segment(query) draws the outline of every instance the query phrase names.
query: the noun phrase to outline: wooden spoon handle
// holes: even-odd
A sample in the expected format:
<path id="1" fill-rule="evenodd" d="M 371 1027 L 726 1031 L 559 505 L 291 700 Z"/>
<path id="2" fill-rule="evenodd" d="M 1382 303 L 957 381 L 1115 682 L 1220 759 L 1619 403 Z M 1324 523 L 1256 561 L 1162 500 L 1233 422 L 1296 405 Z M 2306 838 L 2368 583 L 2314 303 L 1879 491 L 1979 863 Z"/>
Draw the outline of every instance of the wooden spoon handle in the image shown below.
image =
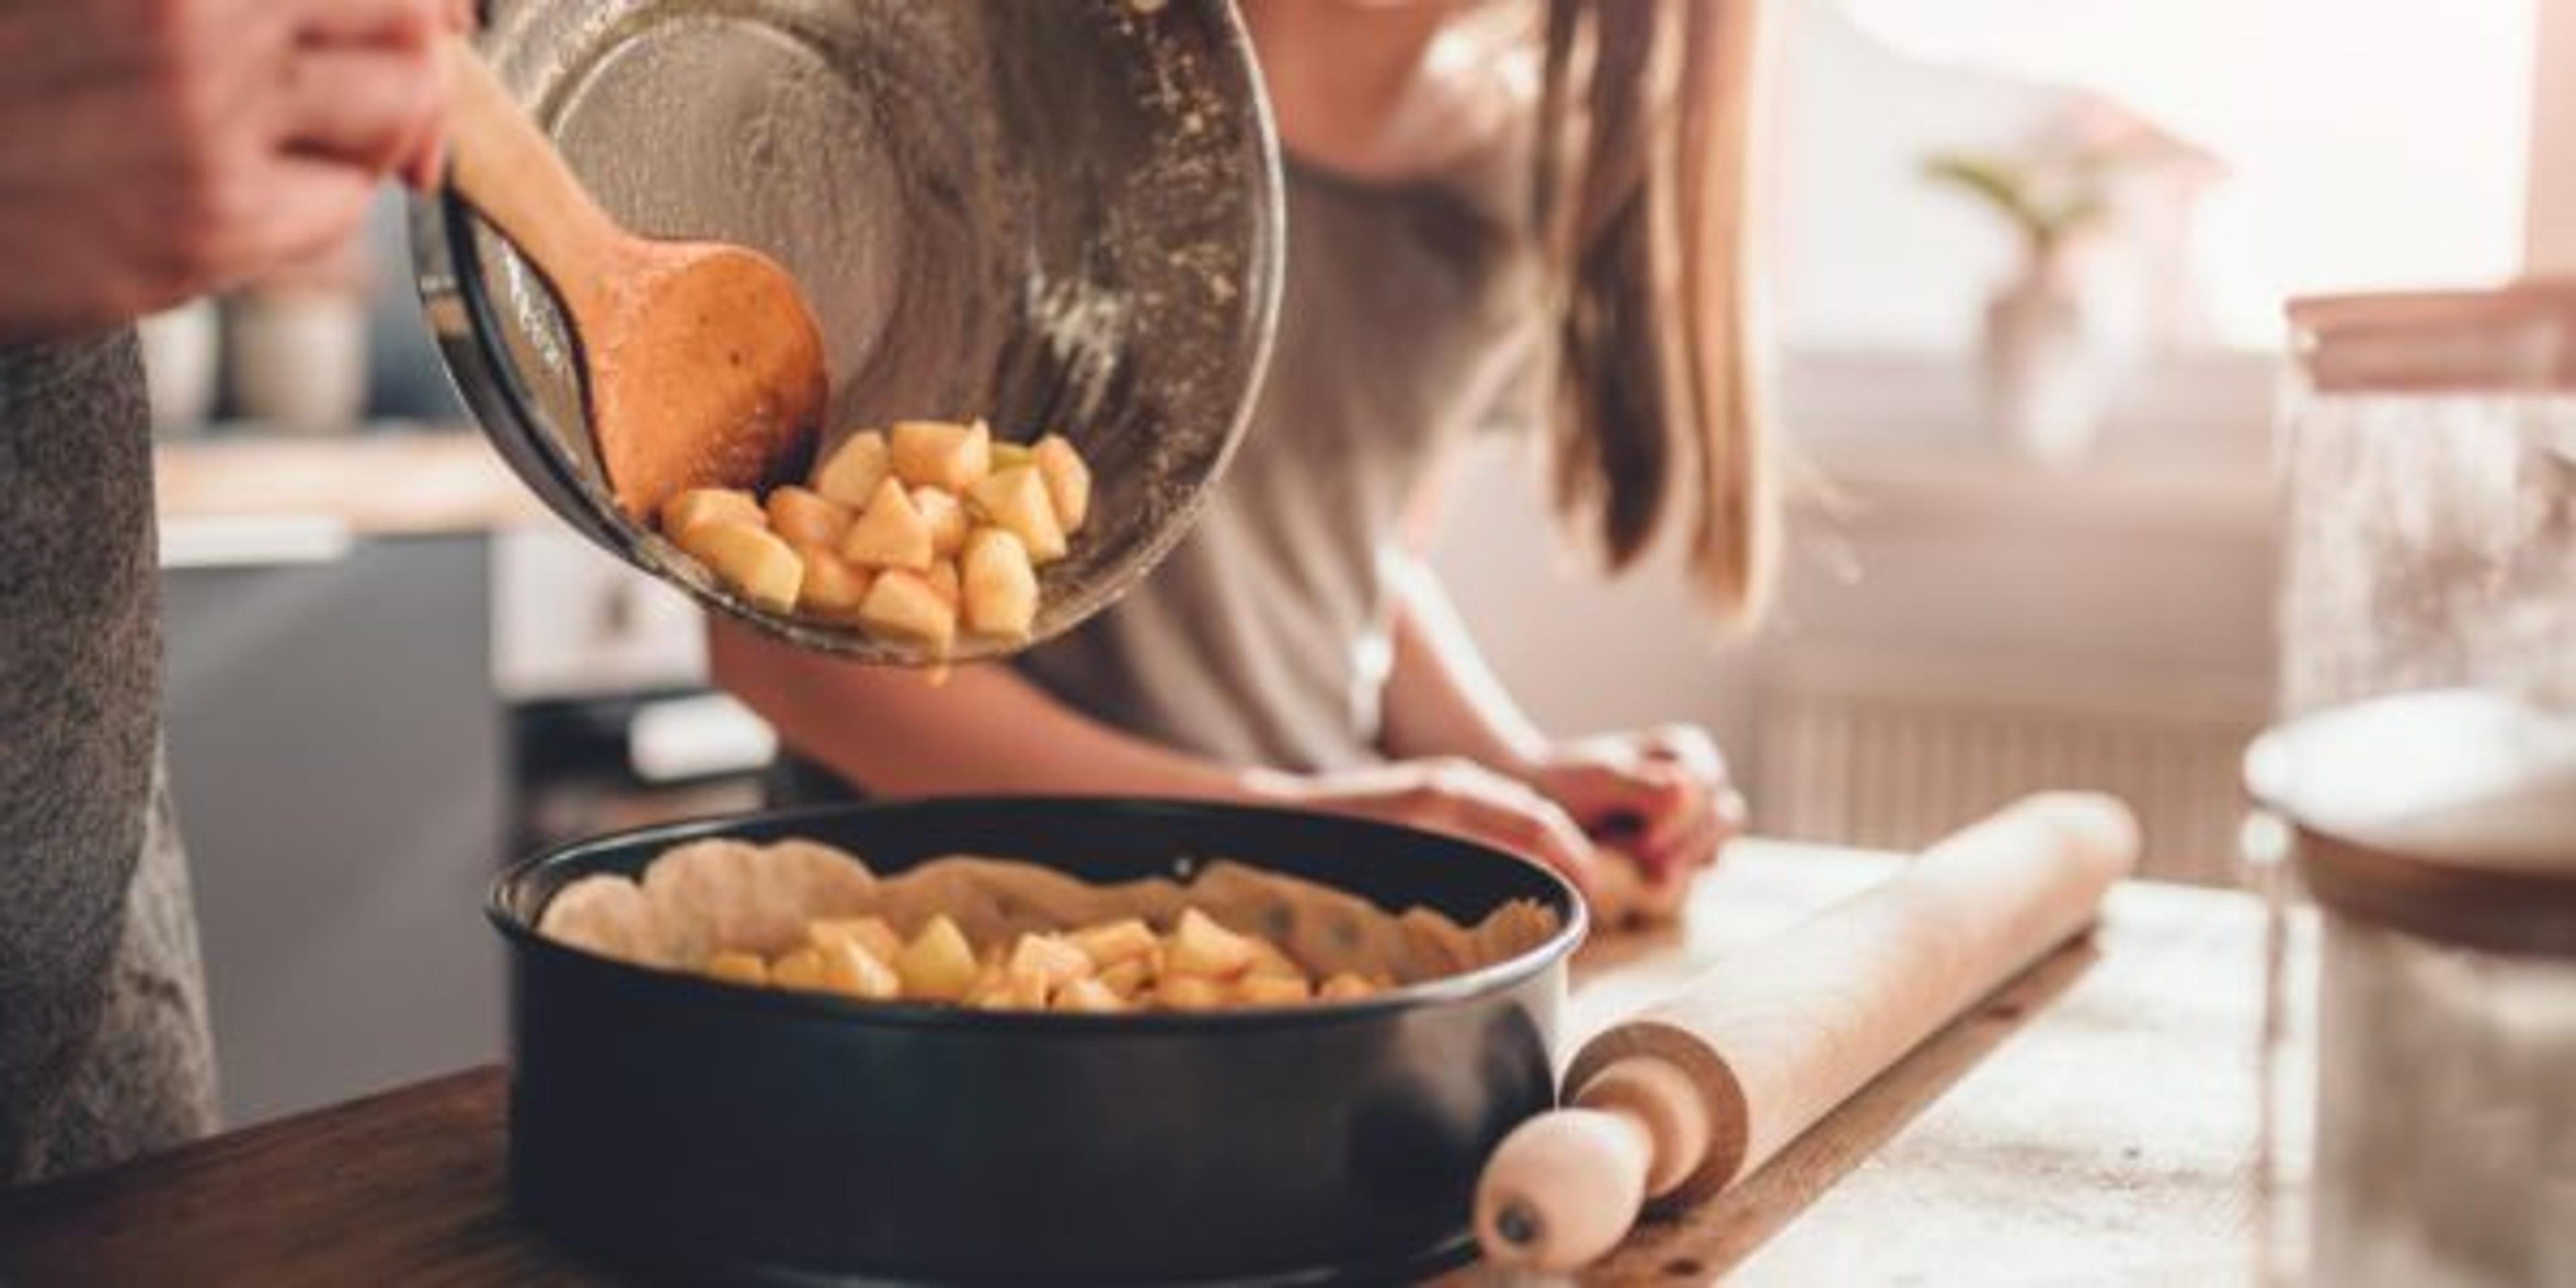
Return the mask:
<path id="1" fill-rule="evenodd" d="M 552 143 L 469 43 L 453 36 L 445 42 L 451 90 L 449 183 L 538 269 L 574 312 L 596 295 L 613 271 L 613 252 L 628 236 L 595 202 Z"/>

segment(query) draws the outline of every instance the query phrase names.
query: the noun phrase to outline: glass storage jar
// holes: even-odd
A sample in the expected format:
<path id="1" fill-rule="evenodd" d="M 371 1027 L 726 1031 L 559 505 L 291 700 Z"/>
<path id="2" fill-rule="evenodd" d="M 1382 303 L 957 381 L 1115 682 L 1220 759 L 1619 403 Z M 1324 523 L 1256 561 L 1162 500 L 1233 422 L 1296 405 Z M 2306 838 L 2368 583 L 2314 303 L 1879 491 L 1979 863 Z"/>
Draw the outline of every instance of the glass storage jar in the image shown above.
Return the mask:
<path id="1" fill-rule="evenodd" d="M 2458 686 L 2527 690 L 2551 704 L 2576 703 L 2576 282 L 2526 282 L 2497 291 L 2316 298 L 2291 304 L 2294 377 L 2283 405 L 2281 451 L 2289 502 L 2281 601 L 2281 705 L 2290 715 L 2391 692 Z"/>
<path id="2" fill-rule="evenodd" d="M 2576 284 L 2529 282 L 2494 291 L 2316 299 L 2292 305 L 2295 377 L 2283 407 L 2282 462 L 2289 493 L 2280 612 L 2282 724 L 2248 754 L 2248 785 L 2296 860 L 2263 882 L 2277 896 L 2269 1026 L 2276 1040 L 2313 1021 L 2314 1065 L 2294 1059 L 2267 1131 L 2270 1157 L 2296 1156 L 2309 1180 L 2295 1258 L 2266 1263 L 2319 1285 L 2576 1285 Z M 2285 907 L 2295 892 L 2318 905 L 2322 940 L 2315 979 L 2284 977 L 2282 942 L 2306 917 Z"/>
<path id="3" fill-rule="evenodd" d="M 2493 691 L 2456 689 L 2377 699 L 2309 716 L 2268 734 L 2249 756 L 2249 778 L 2259 799 L 2292 826 L 2300 881 L 2324 911 L 2318 994 L 2313 1174 L 2306 1259 L 2311 1282 L 2336 1285 L 2576 1285 L 2576 717 Z"/>

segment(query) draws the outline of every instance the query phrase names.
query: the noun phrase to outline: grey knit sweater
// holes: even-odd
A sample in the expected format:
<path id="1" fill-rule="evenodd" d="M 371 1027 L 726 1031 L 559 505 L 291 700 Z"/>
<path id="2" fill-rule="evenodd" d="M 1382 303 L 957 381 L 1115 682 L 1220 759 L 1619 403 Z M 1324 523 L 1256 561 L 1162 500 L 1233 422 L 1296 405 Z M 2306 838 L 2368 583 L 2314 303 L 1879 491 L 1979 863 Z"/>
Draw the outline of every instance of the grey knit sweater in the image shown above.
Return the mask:
<path id="1" fill-rule="evenodd" d="M 207 1131 L 214 1121 L 212 1061 L 185 861 L 177 845 L 159 744 L 159 636 L 150 443 L 141 369 L 131 333 L 0 351 L 0 1186 L 103 1164 Z"/>

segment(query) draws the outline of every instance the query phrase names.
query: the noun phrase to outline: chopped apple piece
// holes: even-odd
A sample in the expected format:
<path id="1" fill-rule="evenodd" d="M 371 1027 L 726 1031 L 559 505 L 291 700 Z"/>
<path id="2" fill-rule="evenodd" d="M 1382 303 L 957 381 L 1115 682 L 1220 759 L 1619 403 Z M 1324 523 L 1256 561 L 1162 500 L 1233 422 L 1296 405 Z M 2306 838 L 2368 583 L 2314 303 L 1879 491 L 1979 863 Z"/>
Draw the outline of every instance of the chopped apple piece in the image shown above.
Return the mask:
<path id="1" fill-rule="evenodd" d="M 979 968 L 972 948 L 953 920 L 941 914 L 923 925 L 893 964 L 901 980 L 905 996 L 913 999 L 954 1002 L 963 998 L 975 981 Z"/>
<path id="2" fill-rule="evenodd" d="M 1034 460 L 1033 450 L 1029 445 L 1012 441 L 996 440 L 991 445 L 989 451 L 989 469 L 994 472 L 1010 468 L 1032 464 Z"/>
<path id="3" fill-rule="evenodd" d="M 804 575 L 803 562 L 788 544 L 762 526 L 733 521 L 709 521 L 685 530 L 679 542 L 681 548 L 707 565 L 717 575 L 755 605 L 769 612 L 786 613 L 796 606 Z"/>
<path id="4" fill-rule="evenodd" d="M 770 981 L 777 987 L 804 990 L 821 990 L 825 988 L 826 970 L 822 953 L 811 946 L 796 949 L 775 959 L 770 965 Z"/>
<path id="5" fill-rule="evenodd" d="M 1129 1001 L 1095 977 L 1072 980 L 1054 995 L 1054 1008 L 1061 1011 L 1095 1014 L 1111 1014 L 1129 1010 Z"/>
<path id="6" fill-rule="evenodd" d="M 988 949 L 987 957 L 967 995 L 964 1004 L 978 1009 L 1001 1010 L 1043 1010 L 1048 1006 L 1050 990 L 1040 981 L 1014 978 L 1007 971 L 1005 955 L 997 944 Z"/>
<path id="7" fill-rule="evenodd" d="M 1251 940 L 1228 929 L 1195 908 L 1184 909 L 1167 943 L 1166 971 L 1175 976 L 1192 976 L 1223 980 L 1245 973 L 1256 958 Z"/>
<path id="8" fill-rule="evenodd" d="M 799 591 L 798 610 L 809 615 L 843 621 L 854 621 L 874 578 L 870 572 L 851 564 L 830 548 L 800 544 L 794 549 L 804 564 L 805 575 Z"/>
<path id="9" fill-rule="evenodd" d="M 888 637 L 920 645 L 943 653 L 954 638 L 957 614 L 932 583 L 919 573 L 892 569 L 877 576 L 860 608 L 860 621 L 872 631 Z"/>
<path id="10" fill-rule="evenodd" d="M 1234 985 L 1234 1000 L 1245 1006 L 1283 1006 L 1303 1004 L 1310 1000 L 1308 983 L 1303 977 L 1262 974 L 1248 974 Z"/>
<path id="11" fill-rule="evenodd" d="M 1097 967 L 1106 968 L 1149 957 L 1156 943 L 1152 930 L 1142 919 L 1129 918 L 1123 920 L 1099 924 L 1074 932 L 1070 939 Z"/>
<path id="12" fill-rule="evenodd" d="M 882 917 L 869 917 L 815 920 L 808 925 L 809 939 L 818 946 L 830 941 L 841 940 L 852 942 L 882 962 L 890 964 L 901 955 L 904 945 L 902 938 Z"/>
<path id="13" fill-rule="evenodd" d="M 686 534 L 698 525 L 714 522 L 742 523 L 757 527 L 766 525 L 767 519 L 760 502 L 747 492 L 720 488 L 698 488 L 684 491 L 671 498 L 662 509 L 661 530 L 673 543 L 686 546 Z"/>
<path id="14" fill-rule="evenodd" d="M 934 592 L 953 612 L 960 609 L 962 598 L 962 577 L 956 560 L 942 558 L 936 561 L 924 577 Z"/>
<path id="15" fill-rule="evenodd" d="M 1012 533 L 999 528 L 979 528 L 968 540 L 962 562 L 963 606 L 967 628 L 979 634 L 1009 639 L 1026 639 L 1032 632 L 1039 601 L 1039 584 L 1026 546 Z"/>
<path id="16" fill-rule="evenodd" d="M 845 559 L 864 567 L 927 571 L 934 558 L 933 538 L 929 524 L 901 485 L 890 479 L 881 486 L 849 530 L 839 549 Z"/>
<path id="17" fill-rule="evenodd" d="M 837 549 L 856 517 L 853 510 L 803 487 L 785 486 L 771 492 L 764 503 L 770 528 L 792 545 L 811 545 Z"/>
<path id="18" fill-rule="evenodd" d="M 1033 465 L 1003 470 L 982 480 L 967 492 L 970 502 L 990 523 L 1013 532 L 1026 546 L 1033 562 L 1040 565 L 1062 558 L 1067 552 L 1067 541 L 1044 480 Z"/>
<path id="19" fill-rule="evenodd" d="M 1031 453 L 1034 465 L 1045 481 L 1056 516 L 1064 533 L 1077 532 L 1085 525 L 1090 506 L 1093 479 L 1088 466 L 1069 441 L 1060 435 L 1050 434 L 1038 441 Z"/>
<path id="20" fill-rule="evenodd" d="M 833 550 L 821 546 L 801 545 L 794 548 L 804 565 L 804 578 L 799 588 L 797 610 L 812 616 L 843 621 L 855 619 L 871 582 L 870 574 L 845 561 Z"/>
<path id="21" fill-rule="evenodd" d="M 821 985 L 829 991 L 869 1000 L 892 1000 L 902 992 L 900 977 L 886 961 L 871 953 L 852 939 L 835 939 L 813 946 L 822 963 Z"/>
<path id="22" fill-rule="evenodd" d="M 952 493 L 963 492 L 984 478 L 990 469 L 990 431 L 981 420 L 969 426 L 943 422 L 913 421 L 896 423 L 891 433 L 890 452 L 893 473 L 908 485 L 943 488 Z"/>
<path id="23" fill-rule="evenodd" d="M 703 973 L 709 977 L 731 983 L 756 987 L 765 986 L 770 982 L 768 966 L 756 953 L 724 951 L 713 954 L 704 964 Z"/>
<path id="24" fill-rule="evenodd" d="M 1095 969 L 1091 958 L 1072 942 L 1057 934 L 1023 934 L 1015 945 L 1005 967 L 1007 977 L 1026 994 L 1044 995 L 1074 980 L 1090 976 Z"/>
<path id="25" fill-rule="evenodd" d="M 890 472 L 890 453 L 886 435 L 876 431 L 865 431 L 852 435 L 818 467 L 813 476 L 813 492 L 855 511 L 868 505 Z"/>
<path id="26" fill-rule="evenodd" d="M 1318 999 L 1326 1002 L 1364 999 L 1382 991 L 1375 983 L 1353 972 L 1344 971 L 1336 974 L 1327 979 L 1317 992 Z"/>
<path id="27" fill-rule="evenodd" d="M 1209 1011 L 1224 1008 L 1227 999 L 1225 986 L 1209 978 L 1187 975 L 1179 975 L 1160 980 L 1155 992 L 1155 1001 L 1165 1009 L 1176 1011 Z"/>
<path id="28" fill-rule="evenodd" d="M 930 487 L 916 487 L 910 493 L 914 506 L 930 527 L 934 554 L 941 557 L 954 557 L 964 547 L 971 524 L 963 505 L 953 493 Z"/>
<path id="29" fill-rule="evenodd" d="M 1275 944 L 1266 938 L 1250 937 L 1254 958 L 1248 970 L 1248 975 L 1293 978 L 1303 981 L 1306 977 L 1304 969 Z"/>
<path id="30" fill-rule="evenodd" d="M 1132 958 L 1101 969 L 1095 978 L 1119 997 L 1132 1000 L 1141 992 L 1151 977 L 1151 961 L 1147 958 Z"/>

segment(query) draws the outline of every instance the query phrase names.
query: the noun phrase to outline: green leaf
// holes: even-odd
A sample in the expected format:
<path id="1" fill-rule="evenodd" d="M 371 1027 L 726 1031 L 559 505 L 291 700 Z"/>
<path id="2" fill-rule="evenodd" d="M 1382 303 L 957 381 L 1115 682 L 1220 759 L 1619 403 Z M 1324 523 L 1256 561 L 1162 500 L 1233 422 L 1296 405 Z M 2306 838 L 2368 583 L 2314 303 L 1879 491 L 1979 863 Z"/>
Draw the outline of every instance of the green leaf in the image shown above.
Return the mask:
<path id="1" fill-rule="evenodd" d="M 1923 168 L 1926 179 L 1955 188 L 1995 210 L 2027 235 L 2038 235 L 2042 215 L 2034 206 L 2035 175 L 2005 159 L 1962 153 L 1945 153 L 1928 158 Z"/>

